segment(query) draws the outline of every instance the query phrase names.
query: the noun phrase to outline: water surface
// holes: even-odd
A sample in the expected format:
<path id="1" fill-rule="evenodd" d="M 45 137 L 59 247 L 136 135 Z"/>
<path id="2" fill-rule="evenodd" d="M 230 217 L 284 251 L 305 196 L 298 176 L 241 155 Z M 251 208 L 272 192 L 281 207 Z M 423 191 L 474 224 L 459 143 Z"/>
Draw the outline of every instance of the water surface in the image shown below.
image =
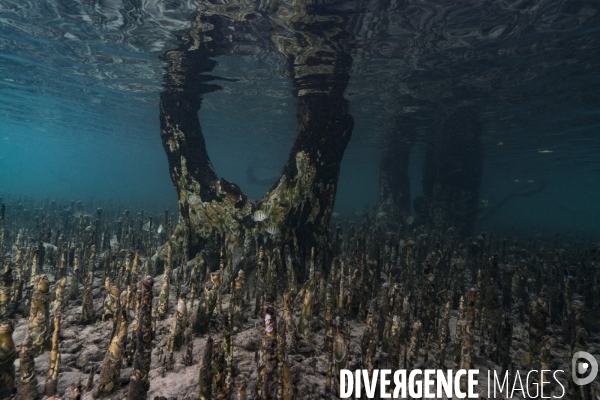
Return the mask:
<path id="1" fill-rule="evenodd" d="M 356 123 L 342 166 L 335 210 L 348 216 L 377 202 L 381 140 L 385 131 L 410 132 L 414 145 L 410 156 L 411 198 L 419 196 L 425 150 L 435 136 L 437 115 L 447 108 L 462 104 L 476 105 L 483 126 L 484 170 L 480 198 L 492 206 L 519 186 L 545 183 L 546 189 L 537 196 L 515 199 L 478 227 L 492 229 L 599 234 L 600 205 L 600 45 L 600 4 L 592 2 L 543 0 L 535 1 L 413 1 L 366 2 L 348 11 L 357 14 L 352 54 L 353 68 L 346 96 Z M 208 4 L 194 1 L 0 1 L 0 192 L 19 195 L 114 199 L 151 206 L 176 208 L 176 199 L 159 135 L 158 105 L 165 65 L 158 56 L 180 45 L 179 38 L 191 27 L 194 16 Z M 249 196 L 259 198 L 269 187 L 247 182 L 247 166 L 256 165 L 263 176 L 277 175 L 284 163 L 296 128 L 295 100 L 283 57 L 262 46 L 239 46 L 232 55 L 220 56 L 213 75 L 236 80 L 219 83 L 224 89 L 206 95 L 200 115 L 209 153 L 219 175 L 238 183 Z"/>

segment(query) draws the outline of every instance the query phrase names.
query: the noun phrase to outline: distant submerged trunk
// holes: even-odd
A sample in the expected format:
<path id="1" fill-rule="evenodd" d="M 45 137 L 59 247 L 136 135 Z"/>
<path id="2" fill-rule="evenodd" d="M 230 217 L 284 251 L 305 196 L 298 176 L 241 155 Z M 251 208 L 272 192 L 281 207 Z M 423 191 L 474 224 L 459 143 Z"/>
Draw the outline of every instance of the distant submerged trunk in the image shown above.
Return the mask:
<path id="1" fill-rule="evenodd" d="M 385 132 L 382 139 L 382 153 L 380 162 L 379 195 L 375 217 L 378 226 L 384 227 L 388 231 L 396 231 L 400 225 L 406 224 L 406 220 L 410 215 L 410 205 L 411 197 L 410 193 L 409 164 L 409 156 L 413 145 L 414 135 L 414 128 L 398 117 L 394 117 Z"/>
<path id="2" fill-rule="evenodd" d="M 480 209 L 478 203 L 483 167 L 483 147 L 481 143 L 482 126 L 478 111 L 475 106 L 454 106 L 450 104 L 431 108 L 435 117 L 426 138 L 426 153 L 423 165 L 422 196 L 417 197 L 413 203 L 417 218 L 414 223 L 429 230 L 444 231 L 452 227 L 461 238 L 472 234 Z M 420 140 L 416 124 L 420 124 L 421 118 L 414 118 L 392 117 L 382 139 L 382 154 L 380 164 L 379 195 L 375 216 L 377 224 L 388 232 L 409 231 L 414 219 L 411 215 L 411 200 L 409 170 L 409 156 L 414 143 Z"/>
<path id="3" fill-rule="evenodd" d="M 160 97 L 161 136 L 179 201 L 179 221 L 171 240 L 183 246 L 189 256 L 212 240 L 223 242 L 229 254 L 261 237 L 274 242 L 296 246 L 296 250 L 305 255 L 312 246 L 324 247 L 327 239 L 328 225 L 334 204 L 341 161 L 353 129 L 353 120 L 348 111 L 348 103 L 344 97 L 352 61 L 348 48 L 352 22 L 351 17 L 332 17 L 318 14 L 323 8 L 307 4 L 269 11 L 274 14 L 268 17 L 240 3 L 237 7 L 216 6 L 198 15 L 195 27 L 186 34 L 181 47 L 162 56 L 168 63 L 164 90 Z M 235 46 L 250 36 L 255 37 L 253 45 L 272 46 L 286 57 L 289 67 L 288 73 L 293 81 L 298 119 L 298 128 L 286 163 L 279 179 L 258 202 L 249 199 L 237 185 L 217 176 L 209 158 L 198 115 L 204 94 L 221 89 L 214 81 L 222 78 L 208 75 L 218 64 L 212 57 L 236 52 Z M 258 26 L 266 37 L 261 38 Z"/>
<path id="4" fill-rule="evenodd" d="M 465 106 L 456 108 L 450 107 L 440 109 L 437 122 L 434 126 L 435 132 L 428 142 L 423 169 L 423 196 L 415 199 L 414 207 L 421 224 L 438 231 L 454 228 L 459 236 L 464 237 L 470 235 L 474 228 L 479 210 L 478 203 L 483 167 L 483 147 L 481 139 L 483 128 L 478 111 L 475 106 Z"/>

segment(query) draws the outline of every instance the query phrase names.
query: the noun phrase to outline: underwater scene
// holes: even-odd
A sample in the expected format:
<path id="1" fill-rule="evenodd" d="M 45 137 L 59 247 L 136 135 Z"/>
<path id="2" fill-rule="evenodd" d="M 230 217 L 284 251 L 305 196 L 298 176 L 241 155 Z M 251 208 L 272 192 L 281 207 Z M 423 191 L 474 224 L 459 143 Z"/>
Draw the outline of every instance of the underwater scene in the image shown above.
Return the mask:
<path id="1" fill-rule="evenodd" d="M 583 0 L 0 0 L 0 399 L 238 400 L 253 399 L 420 398 L 543 399 L 600 400 L 600 86 L 600 1 Z"/>

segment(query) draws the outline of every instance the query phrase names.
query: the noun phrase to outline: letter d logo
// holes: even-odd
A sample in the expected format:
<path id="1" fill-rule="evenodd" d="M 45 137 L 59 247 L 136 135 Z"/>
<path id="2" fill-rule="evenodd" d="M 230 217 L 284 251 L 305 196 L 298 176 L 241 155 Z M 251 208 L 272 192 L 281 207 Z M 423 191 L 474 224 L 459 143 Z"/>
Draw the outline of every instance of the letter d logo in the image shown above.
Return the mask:
<path id="1" fill-rule="evenodd" d="M 592 382 L 596 377 L 598 373 L 598 363 L 592 354 L 585 352 L 581 351 L 574 354 L 572 360 L 572 377 L 575 384 L 581 386 L 586 385 Z M 583 378 L 579 378 L 578 375 L 584 375 L 590 368 L 591 366 L 591 370 L 588 376 Z M 581 361 L 579 362 L 577 361 L 584 358 L 585 362 Z"/>

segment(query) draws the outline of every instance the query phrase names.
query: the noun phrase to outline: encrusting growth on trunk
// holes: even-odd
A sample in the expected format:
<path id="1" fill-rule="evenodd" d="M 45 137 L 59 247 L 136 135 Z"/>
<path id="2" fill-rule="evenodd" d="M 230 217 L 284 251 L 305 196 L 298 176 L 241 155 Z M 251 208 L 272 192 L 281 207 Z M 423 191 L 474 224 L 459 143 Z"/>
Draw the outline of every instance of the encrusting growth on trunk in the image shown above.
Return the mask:
<path id="1" fill-rule="evenodd" d="M 52 347 L 50 357 L 49 368 L 45 384 L 45 396 L 51 396 L 56 395 L 58 380 L 58 376 L 61 356 L 59 352 L 59 335 L 61 324 L 61 316 L 60 312 L 56 312 L 54 316 L 54 331 L 52 337 Z M 62 279 L 65 280 L 64 276 Z"/>
<path id="2" fill-rule="evenodd" d="M 115 335 L 112 339 L 103 361 L 98 383 L 93 392 L 93 397 L 98 398 L 104 394 L 109 393 L 118 387 L 120 376 L 121 367 L 125 353 L 125 346 L 127 339 L 127 329 L 128 325 L 125 310 L 121 309 L 119 313 L 119 318 L 118 329 Z"/>
<path id="3" fill-rule="evenodd" d="M 62 312 L 64 307 L 64 292 L 66 284 L 66 277 L 62 277 L 59 281 L 56 288 L 55 295 L 55 299 L 52 305 L 52 311 L 55 312 Z"/>
<path id="4" fill-rule="evenodd" d="M 261 399 L 268 400 L 275 399 L 277 395 L 278 383 L 277 369 L 278 361 L 277 321 L 275 308 L 271 302 L 267 301 L 265 304 L 264 325 L 264 330 L 261 353 L 259 355 L 259 367 L 257 373 L 257 393 Z"/>
<path id="5" fill-rule="evenodd" d="M 243 313 L 244 309 L 245 278 L 244 270 L 240 270 L 237 277 L 232 285 L 232 309 L 231 313 L 232 317 L 232 329 L 234 334 L 239 332 L 243 329 L 244 317 Z"/>
<path id="6" fill-rule="evenodd" d="M 49 295 L 50 285 L 47 276 L 44 274 L 39 276 L 37 284 L 33 294 L 30 310 L 30 320 L 28 332 L 31 339 L 34 350 L 34 354 L 38 356 L 44 352 L 46 348 L 46 343 L 49 319 L 49 312 L 50 302 Z"/>
<path id="7" fill-rule="evenodd" d="M 160 293 L 156 313 L 159 318 L 165 318 L 168 312 L 170 287 L 171 268 L 172 262 L 172 246 L 169 241 L 167 244 L 167 257 L 165 263 L 165 269 Z"/>
<path id="8" fill-rule="evenodd" d="M 15 398 L 17 400 L 37 400 L 39 396 L 37 389 L 37 379 L 35 369 L 35 351 L 33 346 L 33 342 L 30 336 L 26 336 L 21 346 L 20 353 L 20 372 L 18 382 L 18 387 L 17 394 Z"/>
<path id="9" fill-rule="evenodd" d="M 198 335 L 206 333 L 216 305 L 217 299 L 216 291 L 213 283 L 209 281 L 205 285 L 204 291 L 200 300 L 200 301 L 195 310 L 192 322 L 192 326 L 194 333 Z"/>
<path id="10" fill-rule="evenodd" d="M 10 259 L 5 261 L 4 271 L 3 269 L 2 277 L 0 277 L 0 319 L 10 318 L 12 314 L 12 309 L 11 294 L 13 282 L 13 276 Z M 36 285 L 37 280 L 32 284 Z"/>
<path id="11" fill-rule="evenodd" d="M 184 332 L 188 325 L 188 317 L 186 301 L 187 292 L 182 292 L 179 296 L 178 302 L 173 319 L 170 335 L 168 341 L 168 353 L 166 366 L 167 370 L 171 370 L 174 364 L 174 352 L 180 349 L 184 339 Z"/>
<path id="12" fill-rule="evenodd" d="M 446 350 L 449 330 L 448 322 L 449 322 L 451 302 L 447 300 L 444 310 L 440 324 L 440 332 L 438 340 L 439 353 L 438 366 L 440 369 L 445 367 Z"/>
<path id="13" fill-rule="evenodd" d="M 87 324 L 91 322 L 95 319 L 95 314 L 93 301 L 92 286 L 88 284 L 85 287 L 82 293 L 82 302 L 80 320 L 81 324 Z"/>
<path id="14" fill-rule="evenodd" d="M 116 317 L 120 304 L 120 297 L 121 293 L 120 289 L 116 286 L 112 284 L 110 278 L 107 277 L 105 283 L 105 290 L 108 292 L 104 301 L 104 309 L 102 317 L 102 321 Z M 88 282 L 88 286 L 92 286 Z"/>
<path id="15" fill-rule="evenodd" d="M 199 392 L 199 400 L 212 400 L 212 389 L 213 375 L 212 360 L 213 344 L 213 340 L 210 336 L 206 342 L 201 362 L 199 376 L 199 383 L 200 387 Z"/>
<path id="16" fill-rule="evenodd" d="M 138 311 L 138 326 L 135 334 L 137 338 L 136 349 L 133 364 L 133 371 L 129 385 L 127 395 L 127 400 L 133 400 L 145 398 L 150 386 L 148 376 L 150 369 L 153 336 L 152 323 L 152 300 L 153 298 L 152 289 L 154 282 L 152 277 L 148 276 L 143 280 L 142 289 L 142 299 L 140 307 Z"/>
<path id="17" fill-rule="evenodd" d="M 15 373 L 14 362 L 17 355 L 15 346 L 12 335 L 13 333 L 13 324 L 8 320 L 0 320 L 0 397 L 8 397 L 16 389 L 15 380 Z"/>
<path id="18" fill-rule="evenodd" d="M 69 300 L 75 300 L 79 295 L 79 275 L 80 271 L 79 262 L 79 256 L 75 255 L 74 259 L 74 263 L 73 270 L 71 277 L 69 291 Z"/>

